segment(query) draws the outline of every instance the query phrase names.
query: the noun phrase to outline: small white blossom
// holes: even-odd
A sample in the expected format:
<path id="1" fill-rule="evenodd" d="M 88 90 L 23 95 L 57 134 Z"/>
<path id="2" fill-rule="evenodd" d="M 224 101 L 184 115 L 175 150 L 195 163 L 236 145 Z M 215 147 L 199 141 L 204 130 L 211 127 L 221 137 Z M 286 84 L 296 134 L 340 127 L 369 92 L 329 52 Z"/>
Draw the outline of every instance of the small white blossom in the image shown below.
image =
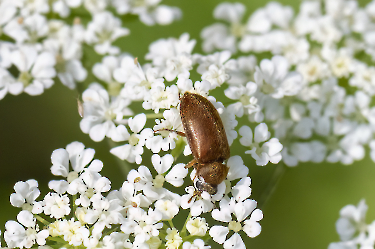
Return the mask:
<path id="1" fill-rule="evenodd" d="M 70 245 L 74 246 L 78 246 L 82 245 L 85 239 L 87 239 L 90 233 L 88 229 L 82 225 L 79 221 L 74 221 L 73 217 L 71 220 L 64 220 L 59 223 L 59 228 L 61 235 L 63 235 L 64 240 L 68 242 Z"/>
<path id="2" fill-rule="evenodd" d="M 181 35 L 179 39 L 172 38 L 166 39 L 161 39 L 151 44 L 149 48 L 150 52 L 146 54 L 145 58 L 152 61 L 153 66 L 155 66 L 159 71 L 161 77 L 165 77 L 166 81 L 171 81 L 175 79 L 179 74 L 188 74 L 191 69 L 193 63 L 191 53 L 195 45 L 195 40 L 189 40 L 189 34 L 186 33 Z"/>
<path id="3" fill-rule="evenodd" d="M 128 211 L 128 217 L 122 222 L 121 229 L 125 234 L 134 234 L 135 238 L 134 242 L 139 243 L 143 243 L 150 239 L 151 237 L 159 235 L 159 229 L 163 228 L 163 223 L 159 222 L 162 218 L 162 214 L 159 211 L 150 209 L 147 212 L 140 208 L 135 208 L 131 207 Z"/>
<path id="4" fill-rule="evenodd" d="M 56 72 L 54 68 L 53 68 L 56 62 L 55 59 L 51 53 L 47 52 L 38 53 L 36 49 L 28 46 L 23 46 L 18 50 L 12 52 L 12 58 L 11 56 L 12 63 L 16 66 L 19 71 L 19 75 L 17 81 L 23 84 L 25 92 L 31 95 L 38 95 L 43 93 L 45 88 L 47 89 L 51 87 L 54 82 L 52 78 L 56 76 Z"/>
<path id="5" fill-rule="evenodd" d="M 256 164 L 262 166 L 266 165 L 269 162 L 274 163 L 278 163 L 282 157 L 280 153 L 283 147 L 277 138 L 273 138 L 269 139 L 270 135 L 267 125 L 264 123 L 260 123 L 254 130 L 254 143 L 253 140 L 253 134 L 251 128 L 247 126 L 242 126 L 239 131 L 239 132 L 242 137 L 239 142 L 244 146 L 250 146 L 251 150 L 244 152 L 247 154 L 251 154 L 254 159 L 256 160 Z M 263 141 L 264 143 L 261 147 L 260 145 Z"/>
<path id="6" fill-rule="evenodd" d="M 94 47 L 95 51 L 99 54 L 119 54 L 119 48 L 112 45 L 112 43 L 120 37 L 125 36 L 129 34 L 129 30 L 125 28 L 121 27 L 121 20 L 115 17 L 112 13 L 108 12 L 102 12 L 93 15 L 93 21 L 89 23 L 87 27 L 87 31 L 85 35 L 85 39 L 87 43 L 91 44 L 95 44 Z"/>
<path id="7" fill-rule="evenodd" d="M 80 123 L 80 127 L 83 132 L 90 135 L 90 138 L 97 142 L 103 140 L 105 135 L 115 141 L 123 141 L 129 139 L 129 134 L 125 127 L 122 123 L 125 123 L 124 116 L 133 114 L 132 112 L 128 107 L 130 100 L 119 97 L 114 97 L 110 98 L 107 91 L 104 89 L 100 89 L 89 88 L 82 94 L 84 112 L 83 117 Z M 121 124 L 117 126 L 116 124 Z"/>
<path id="8" fill-rule="evenodd" d="M 143 108 L 147 110 L 151 109 L 155 111 L 155 113 L 158 113 L 160 109 L 169 109 L 172 107 L 176 107 L 179 102 L 179 95 L 177 86 L 174 85 L 165 87 L 164 83 L 160 83 L 162 84 L 153 84 L 151 87 L 150 91 L 145 95 L 143 105 L 142 103 Z"/>
<path id="9" fill-rule="evenodd" d="M 36 220 L 33 216 L 29 211 L 23 210 L 17 216 L 18 222 L 14 221 L 8 221 L 5 225 L 4 239 L 9 247 L 12 248 L 18 247 L 21 248 L 25 247 L 26 248 L 30 248 L 36 243 L 39 245 L 45 245 L 46 239 L 49 235 L 48 230 L 39 231 L 39 227 L 36 222 Z"/>
<path id="10" fill-rule="evenodd" d="M 190 234 L 194 236 L 205 236 L 208 229 L 208 225 L 206 222 L 205 218 L 195 217 L 191 217 L 186 224 L 186 227 Z"/>
<path id="11" fill-rule="evenodd" d="M 30 211 L 35 214 L 42 212 L 42 208 L 41 203 L 35 202 L 35 200 L 39 197 L 40 193 L 40 191 L 38 188 L 38 182 L 35 180 L 29 180 L 25 182 L 20 181 L 15 184 L 14 189 L 16 193 L 11 194 L 10 199 L 11 204 L 16 207 L 22 207 L 23 210 L 27 210 Z"/>
<path id="12" fill-rule="evenodd" d="M 228 226 L 226 227 L 216 225 L 210 228 L 209 234 L 214 240 L 220 244 L 224 244 L 224 248 L 246 248 L 238 232 L 242 230 L 250 237 L 255 237 L 260 234 L 261 228 L 260 224 L 258 222 L 263 218 L 263 214 L 261 210 L 256 208 L 257 203 L 253 200 L 248 199 L 242 202 L 236 202 L 233 198 L 229 200 L 227 199 L 222 199 L 220 202 L 220 209 L 213 210 L 212 217 L 217 220 L 228 223 Z M 226 238 L 230 230 L 234 230 L 234 233 L 227 241 Z M 232 220 L 231 212 L 236 215 L 237 221 Z M 250 214 L 250 219 L 245 219 L 249 216 Z M 244 225 L 241 224 L 242 220 Z"/>
<path id="13" fill-rule="evenodd" d="M 132 163 L 135 162 L 139 164 L 143 161 L 141 156 L 144 152 L 143 147 L 145 144 L 147 139 L 153 136 L 153 131 L 149 128 L 143 129 L 146 123 L 147 118 L 145 114 L 142 113 L 137 115 L 133 118 L 129 118 L 128 123 L 130 129 L 133 133 L 128 138 L 129 143 L 127 144 L 112 148 L 110 152 L 122 160 L 126 160 Z"/>
<path id="14" fill-rule="evenodd" d="M 56 218 L 58 219 L 64 217 L 64 216 L 69 214 L 71 210 L 70 208 L 69 197 L 66 195 L 59 196 L 61 195 L 54 193 L 50 193 L 45 196 L 44 201 L 45 205 L 43 209 L 45 214 L 50 216 L 52 218 Z"/>
<path id="15" fill-rule="evenodd" d="M 299 93 L 303 86 L 302 76 L 296 72 L 289 72 L 289 65 L 287 61 L 284 57 L 278 56 L 274 56 L 271 60 L 265 59 L 261 61 L 260 66 L 256 68 L 255 79 L 255 83 L 258 85 L 259 89 L 262 93 L 271 95 L 274 98 L 281 98 L 284 96 L 291 96 L 295 95 Z"/>
<path id="16" fill-rule="evenodd" d="M 208 249 L 212 247 L 210 246 L 205 246 L 205 244 L 203 240 L 199 239 L 195 239 L 193 242 L 193 244 L 189 242 L 184 242 L 183 245 L 182 249 Z"/>
<path id="17" fill-rule="evenodd" d="M 167 236 L 165 237 L 166 241 L 166 248 L 171 249 L 178 249 L 182 243 L 183 241 L 179 234 L 179 232 L 174 228 L 172 229 L 168 228 L 167 231 Z"/>

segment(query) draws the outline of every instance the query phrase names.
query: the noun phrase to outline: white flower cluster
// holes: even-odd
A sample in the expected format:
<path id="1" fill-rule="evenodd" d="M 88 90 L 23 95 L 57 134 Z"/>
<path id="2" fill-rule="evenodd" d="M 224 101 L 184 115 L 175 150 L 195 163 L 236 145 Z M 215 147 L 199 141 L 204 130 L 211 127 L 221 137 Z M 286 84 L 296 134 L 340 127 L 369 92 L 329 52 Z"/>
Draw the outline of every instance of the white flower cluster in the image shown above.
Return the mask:
<path id="1" fill-rule="evenodd" d="M 201 34 L 204 51 L 211 52 L 215 50 L 236 52 L 242 52 L 237 59 L 224 64 L 231 77 L 227 81 L 231 86 L 224 91 L 227 97 L 238 102 L 228 107 L 239 117 L 246 113 L 250 121 L 265 122 L 284 147 L 281 153 L 285 164 L 289 166 L 295 166 L 302 162 L 338 162 L 349 164 L 364 157 L 366 144 L 370 146 L 372 159 L 375 161 L 375 141 L 373 132 L 375 109 L 371 104 L 371 99 L 375 94 L 375 69 L 372 65 L 375 58 L 375 0 L 361 8 L 358 1 L 344 0 L 325 0 L 321 1 L 302 1 L 296 15 L 291 7 L 272 2 L 254 12 L 244 22 L 245 6 L 240 3 L 220 3 L 214 11 L 214 17 L 222 22 L 204 28 Z M 253 154 L 257 147 L 249 139 L 248 134 L 242 144 L 253 146 L 249 153 Z M 272 59 L 263 59 L 257 67 L 257 58 L 263 58 L 266 54 Z M 243 132 L 249 133 L 247 128 L 241 128 Z"/>
<path id="2" fill-rule="evenodd" d="M 52 164 L 51 171 L 53 175 L 63 177 L 63 180 L 54 180 L 49 182 L 50 191 L 42 200 L 37 201 L 40 194 L 37 182 L 33 180 L 15 183 L 15 191 L 10 198 L 12 205 L 23 210 L 17 215 L 17 221 L 9 220 L 5 226 L 4 238 L 9 247 L 30 248 L 36 245 L 49 245 L 54 248 L 83 246 L 87 248 L 150 248 L 155 249 L 160 247 L 173 249 L 182 248 L 211 248 L 204 243 L 210 238 L 227 248 L 246 248 L 241 236 L 255 237 L 262 231 L 259 222 L 263 217 L 262 211 L 256 208 L 257 202 L 249 198 L 251 194 L 251 179 L 247 176 L 248 170 L 239 156 L 231 157 L 228 161 L 229 172 L 227 180 L 220 184 L 218 194 L 211 196 L 205 192 L 201 196 L 192 197 L 191 186 L 186 188 L 187 194 L 181 196 L 170 190 L 172 186 L 176 190 L 183 185 L 188 173 L 183 164 L 174 164 L 173 155 L 167 154 L 162 157 L 156 154 L 152 156 L 152 167 L 141 166 L 136 170 L 132 169 L 119 190 L 110 191 L 111 182 L 100 174 L 104 163 L 94 158 L 94 149 L 86 148 L 79 142 L 73 142 L 66 147 L 53 151 L 51 158 Z M 213 220 L 223 222 L 225 226 L 213 225 L 200 215 L 211 211 Z M 181 212 L 186 213 L 186 221 L 183 226 L 173 223 L 174 218 Z M 233 187 L 230 181 L 240 179 Z"/>
<path id="3" fill-rule="evenodd" d="M 129 34 L 129 29 L 122 27 L 120 16 L 127 14 L 138 15 L 143 23 L 150 25 L 156 24 L 167 25 L 179 18 L 181 14 L 179 9 L 160 4 L 161 0 L 142 1 L 134 0 L 99 0 L 95 1 L 89 0 L 57 0 L 52 2 L 47 0 L 28 1 L 24 0 L 17 1 L 9 0 L 1 0 L 0 5 L 0 100 L 8 93 L 15 95 L 25 92 L 31 95 L 39 95 L 54 84 L 54 79 L 56 75 L 62 83 L 71 89 L 75 88 L 76 83 L 84 81 L 87 76 L 87 70 L 82 63 L 84 43 L 91 45 L 98 54 L 119 54 L 119 48 L 111 44 L 116 40 Z M 48 16 L 59 15 L 62 19 L 48 19 Z M 107 10 L 114 8 L 118 11 L 117 16 Z M 72 25 L 70 23 L 74 16 L 80 16 L 84 19 L 75 18 Z M 88 11 L 89 15 L 82 16 L 83 11 Z M 89 23 L 83 26 L 83 21 Z"/>
<path id="4" fill-rule="evenodd" d="M 218 110 L 224 125 L 228 140 L 230 145 L 237 137 L 237 124 L 236 115 L 239 111 L 236 105 L 225 106 L 208 95 L 210 91 L 216 88 L 224 87 L 223 83 L 231 77 L 231 69 L 236 60 L 229 60 L 231 55 L 228 51 L 205 56 L 191 53 L 195 44 L 195 40 L 189 40 L 189 35 L 185 33 L 181 35 L 179 39 L 171 38 L 158 40 L 150 45 L 150 50 L 145 58 L 152 61 L 142 67 L 137 60 L 128 55 L 110 56 L 104 57 L 101 63 L 94 64 L 93 73 L 106 87 L 104 88 L 94 82 L 89 88 L 83 92 L 83 118 L 80 124 L 82 131 L 87 134 L 95 141 L 102 141 L 106 136 L 116 142 L 126 141 L 125 144 L 115 147 L 110 151 L 120 159 L 141 164 L 144 147 L 155 153 L 162 151 L 178 150 L 179 136 L 174 131 L 183 132 L 179 109 L 179 98 L 187 91 L 197 93 L 208 98 Z M 256 161 L 257 165 L 265 165 L 269 162 L 278 163 L 281 159 L 281 151 L 283 147 L 277 138 L 270 138 L 271 134 L 266 123 L 261 123 L 254 130 L 254 143 L 252 129 L 246 125 L 238 130 L 242 136 L 240 143 L 251 150 L 247 151 Z M 146 110 L 152 110 L 156 113 L 134 115 L 129 105 L 137 102 L 142 102 L 142 107 Z M 192 82 L 190 78 L 190 72 L 196 64 L 198 73 L 201 74 L 201 81 Z M 260 114 L 260 109 L 257 103 L 257 99 L 253 97 L 251 107 L 246 107 L 250 112 Z M 147 119 L 155 119 L 155 117 L 163 119 L 157 119 L 153 130 L 145 127 Z M 255 83 L 249 82 L 247 88 L 243 87 L 251 95 L 256 91 L 257 87 Z M 286 75 L 293 75 L 302 82 L 300 75 L 294 72 L 284 71 Z M 224 91 L 230 91 L 242 95 L 240 90 L 232 90 L 232 85 Z M 185 155 L 190 153 L 190 148 L 185 147 Z"/>
<path id="5" fill-rule="evenodd" d="M 344 207 L 340 210 L 340 217 L 336 223 L 336 229 L 340 237 L 341 241 L 332 243 L 331 242 L 327 249 L 353 249 L 362 248 L 367 249 L 374 248 L 375 244 L 375 220 L 370 224 L 366 224 L 365 218 L 368 207 L 365 202 L 365 200 L 361 200 L 357 206 L 352 205 L 348 205 Z"/>

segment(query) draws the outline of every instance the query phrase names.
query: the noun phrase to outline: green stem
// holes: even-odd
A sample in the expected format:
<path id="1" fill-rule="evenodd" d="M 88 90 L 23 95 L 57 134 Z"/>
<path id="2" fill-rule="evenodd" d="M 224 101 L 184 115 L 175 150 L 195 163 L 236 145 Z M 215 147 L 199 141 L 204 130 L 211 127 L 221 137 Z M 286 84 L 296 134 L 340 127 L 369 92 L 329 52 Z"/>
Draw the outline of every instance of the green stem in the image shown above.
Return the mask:
<path id="1" fill-rule="evenodd" d="M 45 225 L 47 226 L 51 223 L 49 222 L 40 216 L 38 215 L 34 215 L 37 220 L 41 222 Z"/>
<path id="2" fill-rule="evenodd" d="M 168 222 L 171 228 L 175 228 L 174 224 L 173 224 L 172 220 L 168 220 Z"/>
<path id="3" fill-rule="evenodd" d="M 147 113 L 145 114 L 147 119 L 163 118 L 163 114 L 161 113 Z M 134 115 L 123 115 L 124 118 L 130 117 L 134 117 Z"/>
<path id="4" fill-rule="evenodd" d="M 284 164 L 280 163 L 276 166 L 276 167 L 271 178 L 262 194 L 261 194 L 258 204 L 259 202 L 258 208 L 262 208 L 269 200 L 272 195 L 276 189 L 286 170 L 286 166 Z"/>
<path id="5" fill-rule="evenodd" d="M 151 114 L 146 114 L 146 118 L 148 119 L 163 118 L 163 114 L 161 113 L 149 113 Z"/>
<path id="6" fill-rule="evenodd" d="M 192 216 L 190 211 L 189 214 L 181 231 L 181 234 L 185 235 L 186 233 L 186 225 L 187 223 L 190 219 Z"/>

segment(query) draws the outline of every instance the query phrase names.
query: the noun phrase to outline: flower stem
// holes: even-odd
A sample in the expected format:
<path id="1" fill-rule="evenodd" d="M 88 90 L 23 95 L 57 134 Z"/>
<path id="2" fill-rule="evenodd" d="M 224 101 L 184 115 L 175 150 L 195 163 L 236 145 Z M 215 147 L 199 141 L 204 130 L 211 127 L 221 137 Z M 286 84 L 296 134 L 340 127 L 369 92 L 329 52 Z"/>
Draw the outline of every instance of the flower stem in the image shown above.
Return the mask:
<path id="1" fill-rule="evenodd" d="M 51 222 L 49 222 L 40 216 L 38 215 L 34 215 L 37 220 L 43 223 L 43 224 L 48 226 L 50 223 Z"/>
<path id="2" fill-rule="evenodd" d="M 262 208 L 268 201 L 276 189 L 286 170 L 286 166 L 284 164 L 280 163 L 276 166 L 276 167 L 271 178 L 262 194 L 260 196 L 258 208 Z"/>
<path id="3" fill-rule="evenodd" d="M 146 118 L 148 119 L 163 118 L 163 114 L 161 113 L 149 113 L 151 114 L 146 114 Z"/>
<path id="4" fill-rule="evenodd" d="M 186 231 L 186 225 L 187 223 L 190 219 L 192 216 L 190 211 L 189 214 L 181 231 L 181 234 L 185 235 Z"/>
<path id="5" fill-rule="evenodd" d="M 171 228 L 175 228 L 174 223 L 173 225 L 172 219 L 170 220 L 168 220 L 168 222 Z"/>

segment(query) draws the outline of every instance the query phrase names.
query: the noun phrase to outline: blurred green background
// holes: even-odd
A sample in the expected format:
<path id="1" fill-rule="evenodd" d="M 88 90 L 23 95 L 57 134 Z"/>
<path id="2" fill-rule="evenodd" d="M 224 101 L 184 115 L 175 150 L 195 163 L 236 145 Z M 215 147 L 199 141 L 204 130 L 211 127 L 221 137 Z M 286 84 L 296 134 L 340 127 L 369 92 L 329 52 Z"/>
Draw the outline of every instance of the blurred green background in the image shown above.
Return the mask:
<path id="1" fill-rule="evenodd" d="M 79 124 L 80 118 L 77 112 L 77 91 L 72 91 L 58 83 L 40 96 L 32 97 L 26 94 L 18 96 L 7 95 L 0 103 L 0 185 L 1 203 L 0 228 L 3 232 L 6 220 L 15 220 L 19 209 L 12 207 L 9 203 L 9 196 L 13 191 L 14 183 L 21 180 L 37 179 L 43 196 L 48 192 L 48 181 L 56 178 L 50 174 L 50 156 L 54 149 L 63 148 L 72 141 L 79 141 L 96 150 L 95 158 L 102 160 L 105 164 L 102 174 L 112 180 L 112 189 L 118 189 L 126 178 L 120 172 L 116 158 L 109 153 L 109 147 L 106 141 L 96 143 L 80 131 Z M 334 225 L 339 215 L 339 209 L 348 204 L 356 204 L 364 197 L 369 207 L 367 223 L 375 219 L 375 201 L 373 197 L 375 192 L 375 164 L 368 158 L 349 166 L 334 164 L 302 164 L 297 167 L 287 169 L 270 200 L 262 207 L 264 218 L 261 222 L 262 232 L 257 238 L 245 240 L 247 248 L 303 248 L 307 249 L 326 248 L 330 242 L 339 241 Z M 171 5 L 178 6 L 183 10 L 183 19 L 168 26 L 145 27 L 133 18 L 123 24 L 131 30 L 131 35 L 117 42 L 124 52 L 128 52 L 139 58 L 141 65 L 145 62 L 143 58 L 148 49 L 149 44 L 159 38 L 176 37 L 187 31 L 197 41 L 202 28 L 214 22 L 212 11 L 219 1 L 215 0 L 171 0 L 164 3 Z M 264 167 L 256 167 L 250 155 L 245 155 L 240 151 L 232 149 L 232 153 L 240 154 L 249 167 L 252 180 L 253 199 L 259 200 L 277 166 L 270 164 Z M 265 5 L 267 1 L 243 1 L 247 8 L 247 16 L 257 8 Z M 292 5 L 296 11 L 299 1 L 285 0 L 279 2 Z M 201 52 L 199 41 L 193 52 Z M 182 159 L 188 162 L 190 158 Z"/>

